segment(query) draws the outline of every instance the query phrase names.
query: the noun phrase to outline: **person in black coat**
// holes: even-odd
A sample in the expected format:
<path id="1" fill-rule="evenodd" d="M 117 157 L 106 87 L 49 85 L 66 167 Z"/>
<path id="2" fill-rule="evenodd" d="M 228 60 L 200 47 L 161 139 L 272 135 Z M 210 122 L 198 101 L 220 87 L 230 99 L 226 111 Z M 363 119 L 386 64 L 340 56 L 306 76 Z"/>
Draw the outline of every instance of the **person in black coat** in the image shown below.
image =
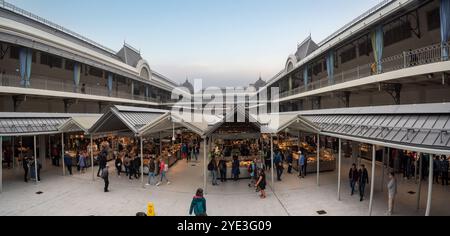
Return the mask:
<path id="1" fill-rule="evenodd" d="M 222 182 L 226 182 L 227 180 L 226 175 L 227 171 L 227 167 L 225 159 L 222 156 L 222 158 L 219 162 L 218 166 L 220 174 L 220 181 Z"/>
<path id="2" fill-rule="evenodd" d="M 359 175 L 358 170 L 355 163 L 354 165 L 353 163 L 352 167 L 349 172 L 349 178 L 351 190 L 351 195 L 353 196 L 355 191 L 355 187 L 358 180 Z"/>
<path id="3" fill-rule="evenodd" d="M 365 192 L 365 187 L 369 182 L 368 172 L 364 164 L 362 164 L 358 174 L 359 178 L 359 185 L 360 197 L 360 201 L 363 201 Z"/>
<path id="4" fill-rule="evenodd" d="M 99 160 L 99 169 L 97 175 L 99 178 L 100 176 L 100 174 L 103 168 L 104 169 L 106 167 L 107 161 L 107 155 L 106 150 L 103 150 L 100 154 L 98 158 Z"/>
<path id="5" fill-rule="evenodd" d="M 123 163 L 121 158 L 118 156 L 117 155 L 115 162 L 115 164 L 117 171 L 119 177 L 121 175 L 122 167 Z"/>
<path id="6" fill-rule="evenodd" d="M 26 154 L 23 158 L 22 163 L 24 171 L 24 182 L 28 182 L 28 178 L 29 164 L 28 156 Z"/>
<path id="7" fill-rule="evenodd" d="M 135 157 L 133 164 L 134 162 L 134 168 L 135 172 L 134 172 L 136 180 L 137 179 L 139 178 L 141 173 L 140 172 L 141 165 L 141 161 L 140 157 Z"/>

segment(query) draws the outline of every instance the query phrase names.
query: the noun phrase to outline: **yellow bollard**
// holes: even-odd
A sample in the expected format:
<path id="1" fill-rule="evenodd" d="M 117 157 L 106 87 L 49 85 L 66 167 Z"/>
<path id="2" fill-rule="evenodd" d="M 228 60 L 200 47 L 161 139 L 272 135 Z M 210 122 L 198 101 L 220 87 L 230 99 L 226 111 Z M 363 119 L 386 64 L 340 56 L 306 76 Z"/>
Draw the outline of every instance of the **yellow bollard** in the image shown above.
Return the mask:
<path id="1" fill-rule="evenodd" d="M 150 201 L 147 205 L 147 216 L 155 216 L 154 204 L 151 202 Z"/>

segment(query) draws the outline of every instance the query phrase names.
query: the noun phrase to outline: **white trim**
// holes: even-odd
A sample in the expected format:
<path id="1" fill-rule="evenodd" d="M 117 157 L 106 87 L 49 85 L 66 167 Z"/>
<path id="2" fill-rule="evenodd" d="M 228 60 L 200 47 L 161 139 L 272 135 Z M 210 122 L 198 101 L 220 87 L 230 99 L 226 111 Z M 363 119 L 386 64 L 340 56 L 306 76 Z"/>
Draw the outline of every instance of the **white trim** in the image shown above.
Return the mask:
<path id="1" fill-rule="evenodd" d="M 291 96 L 282 98 L 273 102 L 282 102 L 291 100 L 310 96 L 314 96 L 320 94 L 342 90 L 355 87 L 389 81 L 392 80 L 399 79 L 421 75 L 435 73 L 444 72 L 450 70 L 450 61 L 446 61 L 444 62 L 440 62 L 429 64 L 412 67 L 393 71 L 358 79 L 353 80 L 346 82 L 334 85 L 325 87 Z"/>
<path id="2" fill-rule="evenodd" d="M 64 98 L 68 98 L 93 101 L 99 101 L 117 103 L 134 104 L 155 106 L 161 105 L 158 103 L 127 99 L 111 97 L 102 97 L 104 96 L 91 95 L 75 93 L 56 91 L 50 90 L 46 90 L 27 88 L 10 87 L 0 86 L 0 94 L 18 94 L 38 96 L 47 97 Z"/>

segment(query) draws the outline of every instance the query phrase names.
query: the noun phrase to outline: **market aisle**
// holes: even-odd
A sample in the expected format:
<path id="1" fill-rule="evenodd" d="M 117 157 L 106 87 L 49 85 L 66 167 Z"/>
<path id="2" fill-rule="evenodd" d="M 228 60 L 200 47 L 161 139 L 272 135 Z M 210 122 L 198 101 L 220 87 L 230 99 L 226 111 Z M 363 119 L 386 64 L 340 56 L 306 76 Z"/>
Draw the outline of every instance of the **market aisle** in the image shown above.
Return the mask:
<path id="1" fill-rule="evenodd" d="M 92 182 L 90 169 L 85 174 L 61 177 L 61 168 L 50 168 L 43 173 L 43 180 L 38 186 L 30 182 L 26 184 L 20 181 L 24 171 L 19 168 L 15 170 L 17 176 L 11 181 L 5 181 L 5 192 L 0 195 L 0 215 L 134 215 L 139 211 L 145 211 L 147 202 L 154 202 L 157 215 L 176 215 L 183 216 L 187 215 L 191 200 L 196 189 L 203 186 L 203 159 L 199 157 L 199 162 L 188 164 L 184 161 L 180 161 L 171 168 L 168 177 L 172 181 L 172 185 L 152 186 L 142 188 L 140 180 L 129 181 L 125 176 L 117 177 L 113 166 L 110 173 L 111 193 L 103 193 L 103 181 L 99 178 Z M 347 172 L 351 162 L 345 158 L 342 174 L 342 201 L 338 202 L 336 198 L 337 188 L 337 177 L 336 172 L 326 172 L 321 174 L 321 186 L 317 187 L 315 174 L 310 175 L 305 179 L 300 180 L 295 173 L 291 175 L 283 174 L 283 182 L 275 182 L 276 196 L 268 189 L 268 198 L 264 200 L 259 199 L 253 188 L 248 187 L 249 180 L 233 181 L 213 187 L 208 177 L 208 185 L 207 206 L 209 215 L 225 216 L 229 215 L 244 216 L 264 216 L 287 215 L 317 216 L 317 210 L 324 210 L 330 215 L 367 215 L 368 209 L 368 200 L 361 203 L 357 196 L 350 197 L 347 179 Z M 411 190 L 415 190 L 414 184 L 400 179 L 398 204 L 397 213 L 404 215 L 424 215 L 427 187 L 424 181 L 422 188 L 422 210 L 415 211 L 415 195 L 406 194 Z M 377 166 L 377 181 L 374 205 L 374 215 L 384 215 L 386 208 L 386 193 L 379 192 L 381 169 Z M 450 211 L 448 201 L 433 202 L 432 215 L 448 215 Z M 434 194 L 434 199 L 443 199 L 450 194 L 449 188 L 435 185 Z M 270 180 L 270 171 L 266 179 Z M 35 193 L 42 190 L 42 194 Z"/>

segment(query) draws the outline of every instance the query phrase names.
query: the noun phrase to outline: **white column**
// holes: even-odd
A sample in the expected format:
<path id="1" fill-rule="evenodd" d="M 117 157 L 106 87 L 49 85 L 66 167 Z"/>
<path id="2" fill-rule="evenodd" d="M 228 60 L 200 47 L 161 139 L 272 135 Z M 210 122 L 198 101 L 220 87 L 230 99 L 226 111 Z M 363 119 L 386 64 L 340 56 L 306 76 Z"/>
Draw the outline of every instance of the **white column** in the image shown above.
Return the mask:
<path id="1" fill-rule="evenodd" d="M 45 137 L 44 135 L 40 135 L 38 140 L 39 146 L 39 155 L 41 162 L 42 167 L 45 168 L 46 160 L 46 150 Z"/>
<path id="2" fill-rule="evenodd" d="M 92 177 L 92 181 L 95 181 L 95 177 L 94 164 L 93 147 L 93 136 L 91 133 L 90 138 L 90 149 L 91 165 Z"/>
<path id="3" fill-rule="evenodd" d="M 376 158 L 375 160 L 376 154 L 375 149 L 375 145 L 372 145 L 372 165 L 371 182 L 371 189 L 369 205 L 369 216 L 373 215 L 372 214 L 373 202 L 374 191 L 375 177 L 375 164 Z"/>
<path id="4" fill-rule="evenodd" d="M 62 156 L 61 156 L 63 171 L 63 176 L 65 176 L 65 168 L 64 153 L 65 155 L 64 146 L 64 133 L 61 133 L 61 150 Z"/>
<path id="5" fill-rule="evenodd" d="M 418 159 L 417 159 L 419 163 L 419 175 L 417 187 L 417 193 L 416 206 L 417 210 L 420 209 L 420 202 L 421 192 L 422 174 L 422 157 L 421 153 L 418 153 Z M 417 164 L 416 167 L 417 169 Z"/>
<path id="6" fill-rule="evenodd" d="M 204 171 L 203 176 L 204 174 L 203 178 L 204 176 L 204 182 L 203 187 L 204 185 L 204 191 L 206 195 L 207 181 L 207 152 L 206 154 L 207 150 L 206 144 L 207 140 L 206 142 L 206 137 L 207 136 L 203 137 L 203 147 L 204 151 L 203 149 L 204 161 L 204 165 L 203 169 Z"/>
<path id="7" fill-rule="evenodd" d="M 36 140 L 36 136 L 34 136 L 34 157 L 35 173 L 35 180 L 37 185 L 38 181 L 38 166 L 37 157 L 36 144 L 37 146 Z"/>
<path id="8" fill-rule="evenodd" d="M 386 169 L 385 164 L 385 151 L 386 151 L 384 147 L 383 146 L 382 159 L 382 173 L 381 188 L 380 187 L 381 191 L 382 192 L 383 192 L 385 179 L 385 167 Z"/>
<path id="9" fill-rule="evenodd" d="M 429 158 L 430 162 L 429 163 L 430 167 L 429 168 L 428 188 L 428 192 L 427 203 L 426 212 L 425 216 L 430 216 L 431 207 L 432 199 L 433 180 L 433 174 L 434 168 L 433 163 L 433 159 L 430 153 Z"/>
<path id="10" fill-rule="evenodd" d="M 12 160 L 13 170 L 15 167 L 15 137 L 12 137 L 12 146 L 11 144 L 12 148 Z"/>
<path id="11" fill-rule="evenodd" d="M 317 150 L 316 148 L 317 156 L 317 185 L 320 186 L 320 134 L 317 134 Z M 307 162 L 307 157 L 306 160 Z"/>
<path id="12" fill-rule="evenodd" d="M 160 150 L 160 155 L 162 159 L 162 135 L 160 131 L 159 136 L 159 142 L 160 140 L 159 144 L 160 148 L 159 146 Z"/>
<path id="13" fill-rule="evenodd" d="M 140 137 L 140 150 L 141 166 L 141 182 L 143 188 L 144 186 L 144 180 L 143 165 L 143 139 L 144 138 Z"/>
<path id="14" fill-rule="evenodd" d="M 273 141 L 273 137 L 271 133 L 271 180 L 272 186 L 270 187 L 274 188 L 274 167 L 275 169 L 274 164 L 274 156 Z"/>
<path id="15" fill-rule="evenodd" d="M 4 137 L 0 136 L 0 163 L 1 161 L 0 170 L 0 193 L 2 193 L 3 189 L 3 171 L 2 173 L 3 165 L 3 150 L 2 146 L 3 142 L 3 138 Z"/>
<path id="16" fill-rule="evenodd" d="M 342 200 L 341 199 L 341 172 L 342 156 L 342 151 L 341 149 L 342 145 L 341 140 L 339 137 L 339 142 L 338 163 L 338 197 L 338 201 Z"/>

